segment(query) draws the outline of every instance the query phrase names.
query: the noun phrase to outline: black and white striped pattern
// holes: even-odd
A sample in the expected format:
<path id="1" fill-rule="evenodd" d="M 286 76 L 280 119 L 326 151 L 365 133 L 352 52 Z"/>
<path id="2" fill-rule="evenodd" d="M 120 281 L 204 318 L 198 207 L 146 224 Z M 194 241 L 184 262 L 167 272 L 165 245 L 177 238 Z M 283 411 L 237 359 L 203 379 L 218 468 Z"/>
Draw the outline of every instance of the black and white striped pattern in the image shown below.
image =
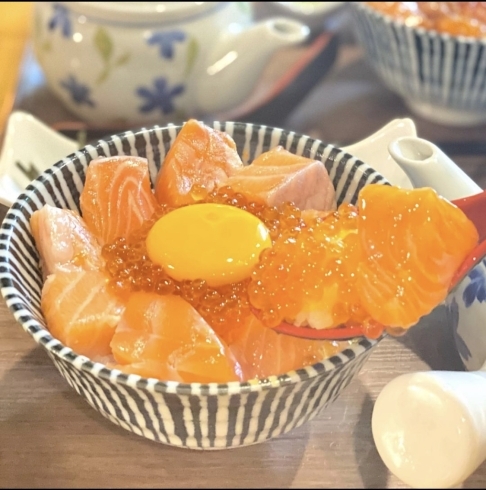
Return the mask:
<path id="1" fill-rule="evenodd" d="M 456 37 L 417 27 L 411 27 L 378 12 L 361 2 L 352 2 L 356 33 L 360 42 L 365 49 L 368 59 L 390 89 L 408 100 L 429 104 L 437 107 L 477 113 L 486 109 L 486 40 L 460 36 Z"/>
<path id="2" fill-rule="evenodd" d="M 33 182 L 17 200 L 7 214 L 0 232 L 0 278 L 3 297 L 18 322 L 44 348 L 63 377 L 94 408 L 111 421 L 132 432 L 163 443 L 196 449 L 215 449 L 254 444 L 282 434 L 312 418 L 324 407 L 333 401 L 361 368 L 377 341 L 363 340 L 335 356 L 309 367 L 261 380 L 242 383 L 212 384 L 185 384 L 147 379 L 114 371 L 75 353 L 48 334 L 40 309 L 40 297 L 42 282 L 38 259 L 29 223 L 30 215 L 46 203 L 79 211 L 79 200 L 88 163 L 95 157 L 123 154 L 148 157 L 151 177 L 155 178 L 158 169 L 180 128 L 175 126 L 157 127 L 113 136 L 92 146 L 87 146 L 54 165 Z M 259 154 L 279 144 L 295 153 L 323 161 L 337 190 L 338 202 L 356 202 L 359 189 L 370 183 L 388 184 L 384 178 L 362 162 L 339 149 L 316 140 L 284 130 L 249 124 L 216 122 L 213 127 L 227 132 L 233 137 L 246 165 Z"/>

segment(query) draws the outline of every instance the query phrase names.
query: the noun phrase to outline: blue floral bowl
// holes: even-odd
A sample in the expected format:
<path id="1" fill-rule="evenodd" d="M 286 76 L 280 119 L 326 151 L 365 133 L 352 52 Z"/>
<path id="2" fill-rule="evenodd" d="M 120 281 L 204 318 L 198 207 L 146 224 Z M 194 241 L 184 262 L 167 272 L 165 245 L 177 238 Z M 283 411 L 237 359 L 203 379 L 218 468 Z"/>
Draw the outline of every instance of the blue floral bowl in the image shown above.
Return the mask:
<path id="1" fill-rule="evenodd" d="M 447 298 L 446 302 L 448 317 L 452 327 L 453 334 L 458 352 L 467 370 L 472 371 L 480 369 L 486 361 L 486 259 L 479 263 Z"/>

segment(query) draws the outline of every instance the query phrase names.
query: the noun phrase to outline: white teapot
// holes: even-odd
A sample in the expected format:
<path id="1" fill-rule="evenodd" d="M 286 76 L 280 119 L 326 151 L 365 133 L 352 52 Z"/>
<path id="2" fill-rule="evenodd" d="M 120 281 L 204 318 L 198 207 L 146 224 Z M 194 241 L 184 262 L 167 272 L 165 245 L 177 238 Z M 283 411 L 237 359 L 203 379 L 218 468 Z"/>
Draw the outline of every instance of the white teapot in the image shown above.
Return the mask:
<path id="1" fill-rule="evenodd" d="M 272 54 L 281 47 L 298 44 L 309 36 L 309 28 L 300 22 L 284 17 L 275 17 L 257 23 L 253 22 L 250 2 L 36 2 L 34 8 L 34 45 L 36 56 L 45 74 L 48 85 L 69 110 L 85 121 L 100 125 L 149 125 L 181 121 L 234 108 L 248 97 Z"/>

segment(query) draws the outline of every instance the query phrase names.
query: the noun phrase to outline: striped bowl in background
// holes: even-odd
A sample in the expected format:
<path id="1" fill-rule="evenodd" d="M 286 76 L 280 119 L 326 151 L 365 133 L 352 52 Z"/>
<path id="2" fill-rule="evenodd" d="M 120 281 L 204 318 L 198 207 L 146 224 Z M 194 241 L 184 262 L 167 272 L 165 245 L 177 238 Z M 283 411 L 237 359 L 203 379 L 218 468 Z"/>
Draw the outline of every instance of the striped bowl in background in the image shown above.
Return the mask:
<path id="1" fill-rule="evenodd" d="M 351 2 L 351 10 L 357 38 L 364 49 L 369 62 L 389 89 L 401 96 L 412 111 L 429 120 L 446 125 L 467 126 L 486 122 L 486 39 L 450 35 L 417 27 L 407 26 L 404 22 L 378 12 L 362 2 Z"/>
<path id="2" fill-rule="evenodd" d="M 8 211 L 0 231 L 0 270 L 1 292 L 11 312 L 27 333 L 46 350 L 48 355 L 65 380 L 96 410 L 114 423 L 134 433 L 165 444 L 195 449 L 222 449 L 255 444 L 283 434 L 313 418 L 325 407 L 334 401 L 359 371 L 379 341 L 363 339 L 340 353 L 317 364 L 287 373 L 277 373 L 267 379 L 223 384 L 188 384 L 144 378 L 136 375 L 126 375 L 75 353 L 50 335 L 40 309 L 42 279 L 38 257 L 29 222 L 31 214 L 46 203 L 80 212 L 79 199 L 84 184 L 86 168 L 91 160 L 100 156 L 129 155 L 148 158 L 152 182 L 181 126 L 172 125 L 122 133 L 83 148 L 55 164 L 29 185 Z M 337 192 L 338 202 L 356 202 L 359 189 L 370 183 L 388 184 L 384 178 L 364 163 L 339 149 L 311 138 L 276 128 L 240 123 L 216 123 L 212 126 L 233 136 L 245 164 L 249 164 L 259 154 L 280 144 L 292 152 L 322 161 L 329 172 Z"/>

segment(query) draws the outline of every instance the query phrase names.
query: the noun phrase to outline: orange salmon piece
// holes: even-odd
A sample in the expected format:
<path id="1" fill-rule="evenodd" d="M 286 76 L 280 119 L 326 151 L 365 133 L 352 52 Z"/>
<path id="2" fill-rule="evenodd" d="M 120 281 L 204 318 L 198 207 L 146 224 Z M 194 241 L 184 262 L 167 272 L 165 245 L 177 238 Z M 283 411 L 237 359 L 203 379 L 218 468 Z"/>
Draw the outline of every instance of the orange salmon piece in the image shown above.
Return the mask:
<path id="1" fill-rule="evenodd" d="M 243 166 L 234 141 L 228 134 L 211 128 L 195 120 L 191 119 L 185 123 L 167 154 L 156 180 L 155 189 L 155 195 L 159 203 L 175 207 L 193 203 L 200 199 L 196 196 L 192 196 L 190 191 L 193 185 L 197 185 L 210 192 L 219 184 L 224 182 L 231 175 Z"/>
<path id="2" fill-rule="evenodd" d="M 362 304 L 373 319 L 386 326 L 407 328 L 416 324 L 423 315 L 427 314 L 445 299 L 454 273 L 478 241 L 478 234 L 474 225 L 461 210 L 429 188 L 408 190 L 390 186 L 372 184 L 363 188 L 359 195 L 359 206 L 358 233 L 361 258 L 357 280 L 357 290 Z"/>
<path id="3" fill-rule="evenodd" d="M 336 209 L 335 189 L 323 163 L 301 156 L 297 156 L 279 146 L 262 154 L 254 160 L 252 164 L 244 167 L 227 179 L 224 185 L 231 187 L 234 191 L 242 194 L 250 200 L 270 206 L 278 207 L 286 202 L 293 202 L 299 209 L 304 210 L 310 209 L 320 211 L 327 211 Z"/>
<path id="4" fill-rule="evenodd" d="M 348 342 L 332 342 L 301 339 L 279 334 L 273 330 L 264 326 L 256 316 L 250 314 L 244 323 L 227 332 L 224 337 L 241 366 L 245 380 L 257 378 L 261 379 L 273 375 L 278 375 L 313 364 L 339 352 L 347 346 Z"/>
<path id="5" fill-rule="evenodd" d="M 87 169 L 85 185 L 80 197 L 80 205 L 83 217 L 88 227 L 102 245 L 113 242 L 118 237 L 127 237 L 134 231 L 140 227 L 144 221 L 152 217 L 157 205 L 151 186 L 147 159 L 143 158 L 130 156 L 116 156 L 105 158 L 101 158 L 91 161 Z"/>
<path id="6" fill-rule="evenodd" d="M 101 356 L 109 356 L 111 352 L 110 344 L 117 325 L 124 309 L 124 305 L 112 292 L 108 286 L 109 277 L 101 271 L 91 270 L 75 270 L 73 271 L 59 271 L 48 277 L 42 289 L 41 304 L 41 310 L 46 320 L 48 329 L 53 336 L 79 354 L 84 355 L 94 360 Z"/>
<path id="7" fill-rule="evenodd" d="M 124 372 L 162 379 L 187 382 L 222 382 L 237 381 L 241 379 L 241 368 L 227 346 L 189 303 L 180 297 L 173 295 L 164 296 L 145 292 L 136 292 L 131 295 L 111 343 L 114 358 Z"/>
<path id="8" fill-rule="evenodd" d="M 86 225 L 80 215 L 74 211 L 66 209 L 62 209 L 46 204 L 41 209 L 34 212 L 31 217 L 30 222 L 31 228 L 40 257 L 42 270 L 44 278 L 60 270 L 85 269 L 97 269 L 105 263 L 101 257 L 101 247 Z"/>

